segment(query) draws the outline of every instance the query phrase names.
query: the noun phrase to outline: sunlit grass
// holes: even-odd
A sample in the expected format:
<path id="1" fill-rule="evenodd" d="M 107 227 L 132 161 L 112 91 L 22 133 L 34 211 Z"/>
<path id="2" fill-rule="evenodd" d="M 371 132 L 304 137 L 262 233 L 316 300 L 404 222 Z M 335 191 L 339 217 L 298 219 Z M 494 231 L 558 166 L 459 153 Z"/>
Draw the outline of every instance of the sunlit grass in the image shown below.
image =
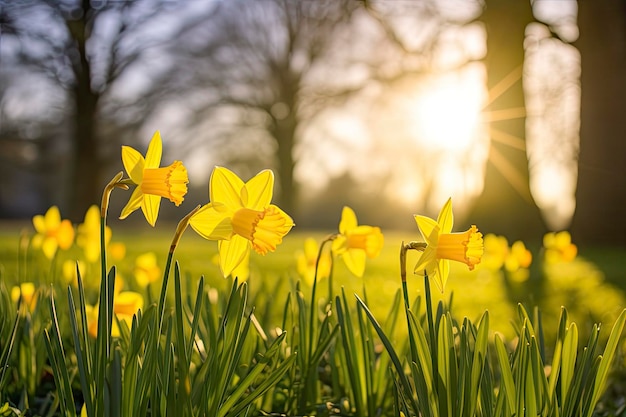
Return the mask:
<path id="1" fill-rule="evenodd" d="M 39 300 L 20 309 L 15 348 L 19 366 L 6 356 L 7 340 L 0 340 L 0 359 L 18 372 L 22 381 L 5 378 L 19 409 L 35 407 L 30 401 L 41 401 L 42 389 L 49 395 L 39 407 L 73 416 L 78 383 L 92 391 L 88 408 L 102 407 L 102 392 L 97 390 L 106 380 L 119 394 L 114 406 L 146 415 L 147 400 L 134 391 L 133 374 L 141 375 L 141 387 L 159 401 L 150 405 L 172 414 L 173 404 L 183 398 L 185 413 L 240 415 L 245 407 L 322 415 L 375 415 L 381 410 L 401 410 L 406 415 L 438 415 L 438 408 L 481 414 L 492 407 L 497 415 L 539 406 L 562 410 L 580 409 L 588 417 L 604 388 L 614 353 L 621 357 L 620 338 L 626 302 L 622 291 L 604 278 L 602 267 L 589 261 L 562 235 L 562 245 L 551 248 L 531 248 L 533 265 L 527 270 L 506 269 L 485 261 L 471 272 L 465 264 L 453 262 L 444 294 L 411 271 L 421 253 L 407 251 L 407 284 L 401 282 L 400 248 L 418 238 L 419 231 L 384 231 L 385 243 L 377 257 L 367 260 L 364 277 L 356 277 L 336 255 L 332 279 L 317 279 L 315 288 L 298 274 L 296 255 L 303 250 L 305 238 L 325 242 L 336 231 L 294 231 L 285 237 L 277 251 L 263 256 L 251 252 L 247 285 L 237 287 L 231 278 L 224 278 L 219 266 L 217 246 L 193 233 L 184 234 L 176 247 L 166 298 L 163 329 L 158 319 L 162 277 L 175 224 L 161 222 L 157 228 L 135 225 L 116 226 L 111 242 L 125 245 L 124 258 L 116 258 L 113 250 L 107 255 L 109 267 L 115 265 L 115 281 L 102 281 L 98 265 L 87 263 L 80 247 L 57 251 L 51 259 L 29 244 L 34 233 L 31 224 L 7 224 L 0 232 L 0 288 L 7 297 L 20 282 L 31 282 L 39 286 Z M 116 315 L 110 354 L 105 355 L 102 323 L 88 332 L 76 324 L 82 312 L 95 325 L 98 300 L 102 306 L 105 284 L 119 299 L 118 290 L 146 297 L 138 317 Z M 607 251 L 600 255 L 611 271 L 619 271 L 620 253 Z M 88 364 L 103 359 L 119 373 L 105 376 Z M 553 366 L 563 367 L 563 375 L 551 377 L 542 370 L 554 354 Z M 12 313 L 4 313 L 0 334 L 8 338 Z M 612 323 L 618 320 L 615 332 L 600 331 L 593 323 Z M 517 380 L 523 374 L 542 390 L 532 394 L 534 388 Z M 576 352 L 589 345 L 589 354 L 576 363 Z M 40 375 L 53 374 L 56 387 L 44 383 Z M 572 393 L 554 391 L 569 381 L 573 384 Z M 165 372 L 168 381 L 153 382 L 155 372 Z M 97 346 L 87 361 L 77 351 L 90 351 L 87 346 Z M 488 350 L 495 361 L 486 365 L 482 359 Z M 217 347 L 222 343 L 239 347 L 232 352 Z M 3 299 L 0 304 L 4 311 L 14 302 Z M 81 273 L 79 281 L 73 266 L 78 259 Z M 25 390 L 18 397 L 14 390 L 22 383 Z M 415 310 L 402 310 L 416 299 Z M 208 377 L 210 389 L 197 382 Z M 394 368 L 395 387 L 387 375 Z M 587 367 L 599 364 L 590 375 Z M 245 390 L 253 385 L 264 391 Z M 135 276 L 140 266 L 144 278 Z M 605 346 L 606 360 L 599 359 Z M 153 337 L 162 330 L 162 340 Z M 463 380 L 459 393 L 453 390 Z M 70 286 L 73 299 L 65 290 Z"/>

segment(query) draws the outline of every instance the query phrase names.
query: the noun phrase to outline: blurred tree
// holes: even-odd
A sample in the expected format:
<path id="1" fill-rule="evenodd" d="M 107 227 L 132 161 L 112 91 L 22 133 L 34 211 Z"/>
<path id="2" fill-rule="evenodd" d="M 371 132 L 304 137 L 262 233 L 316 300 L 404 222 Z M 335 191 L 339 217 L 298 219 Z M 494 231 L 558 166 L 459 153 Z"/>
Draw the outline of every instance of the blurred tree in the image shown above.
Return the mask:
<path id="1" fill-rule="evenodd" d="M 576 198 L 577 204 L 572 227 L 573 238 L 583 243 L 608 243 L 626 245 L 626 217 L 623 212 L 626 205 L 626 189 L 623 184 L 626 177 L 626 165 L 623 160 L 626 153 L 626 119 L 624 115 L 626 92 L 626 10 L 626 1 L 622 0 L 606 1 L 580 1 L 578 17 L 580 35 L 576 44 L 580 51 L 582 60 L 581 93 L 581 123 L 578 185 Z"/>
<path id="2" fill-rule="evenodd" d="M 166 2 L 86 0 L 45 0 L 21 1 L 0 0 L 0 21 L 3 38 L 3 60 L 24 73 L 11 75 L 16 83 L 3 85 L 3 98 L 12 97 L 11 109 L 3 102 L 3 118 L 8 124 L 12 118 L 21 136 L 23 120 L 6 114 L 18 107 L 24 108 L 43 98 L 41 92 L 15 99 L 20 91 L 11 91 L 26 74 L 35 74 L 48 92 L 52 91 L 58 100 L 50 104 L 56 107 L 54 118 L 59 125 L 59 118 L 67 117 L 67 144 L 57 144 L 57 152 L 49 156 L 52 160 L 65 153 L 55 171 L 44 174 L 57 180 L 57 192 L 66 176 L 71 179 L 65 203 L 57 193 L 52 202 L 68 209 L 68 215 L 75 221 L 80 221 L 89 205 L 99 203 L 106 168 L 107 150 L 115 149 L 115 156 L 119 158 L 119 141 L 117 137 L 102 134 L 116 125 L 111 115 L 116 111 L 115 105 L 108 107 L 112 111 L 106 116 L 102 108 L 102 98 L 112 101 L 112 88 L 153 44 L 157 38 L 141 37 L 142 33 Z M 30 115 L 29 123 L 46 122 L 47 115 Z"/>
<path id="3" fill-rule="evenodd" d="M 254 174 L 255 166 L 269 162 L 277 167 L 277 183 L 280 189 L 281 207 L 290 213 L 294 212 L 298 194 L 294 171 L 297 162 L 295 150 L 304 126 L 328 103 L 327 98 L 336 95 L 333 89 L 334 81 L 321 65 L 332 66 L 332 55 L 345 23 L 349 22 L 359 3 L 347 0 L 329 2 L 278 0 L 222 2 L 212 18 L 193 26 L 188 24 L 188 33 L 183 36 L 176 49 L 178 63 L 190 72 L 178 79 L 182 88 L 186 90 L 194 117 L 190 127 L 189 140 L 182 145 L 190 152 L 198 153 L 198 145 L 211 138 L 213 149 L 219 149 L 222 157 L 229 156 L 236 168 L 243 165 L 243 176 Z M 325 89 L 318 88 L 321 82 Z M 343 79 L 342 73 L 336 76 Z"/>
<path id="4" fill-rule="evenodd" d="M 538 232 L 544 230 L 539 210 L 530 194 L 528 163 L 526 150 L 506 145 L 512 137 L 514 142 L 524 144 L 525 138 L 525 106 L 522 71 L 524 60 L 524 42 L 526 25 L 534 21 L 530 1 L 504 2 L 500 0 L 486 0 L 484 12 L 480 19 L 484 23 L 487 34 L 487 54 L 485 62 L 487 70 L 487 84 L 489 92 L 488 106 L 486 112 L 490 127 L 491 144 L 483 192 L 476 202 L 470 217 L 478 224 L 488 225 L 490 232 L 502 234 L 512 239 L 536 237 Z"/>

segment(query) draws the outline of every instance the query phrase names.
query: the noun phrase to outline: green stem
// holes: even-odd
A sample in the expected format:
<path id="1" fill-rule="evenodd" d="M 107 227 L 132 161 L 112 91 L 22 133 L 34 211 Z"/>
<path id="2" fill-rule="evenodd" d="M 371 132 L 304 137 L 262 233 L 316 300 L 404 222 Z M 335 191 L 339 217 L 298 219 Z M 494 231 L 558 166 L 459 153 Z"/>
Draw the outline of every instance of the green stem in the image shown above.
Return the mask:
<path id="1" fill-rule="evenodd" d="M 315 271 L 313 283 L 312 285 L 311 300 L 310 327 L 309 325 L 310 334 L 308 350 L 308 368 L 312 367 L 310 361 L 312 357 L 313 340 L 315 337 L 314 327 L 317 310 L 317 304 L 315 301 L 316 289 L 317 285 L 318 269 L 320 261 L 323 251 L 324 247 L 328 242 L 332 242 L 336 237 L 338 235 L 331 235 L 322 241 L 318 253 L 315 266 Z M 333 283 L 329 283 L 329 297 L 331 296 L 331 292 L 332 290 L 330 286 Z M 331 281 L 332 271 L 331 269 L 331 273 L 329 276 L 329 281 Z"/>
<path id="2" fill-rule="evenodd" d="M 437 341 L 435 333 L 434 320 L 433 321 L 432 300 L 429 281 L 427 273 L 424 270 L 424 283 L 425 289 L 426 307 L 426 311 L 429 329 L 429 333 L 431 344 L 431 352 L 433 375 L 438 375 L 437 345 Z M 433 388 L 437 390 L 437 385 L 434 385 Z"/>
<path id="3" fill-rule="evenodd" d="M 159 336 L 161 332 L 163 320 L 165 304 L 165 300 L 169 278 L 169 272 L 170 272 L 173 255 L 178 244 L 192 217 L 202 206 L 198 205 L 189 213 L 179 221 L 170 247 L 165 267 L 158 308 L 158 320 Z"/>

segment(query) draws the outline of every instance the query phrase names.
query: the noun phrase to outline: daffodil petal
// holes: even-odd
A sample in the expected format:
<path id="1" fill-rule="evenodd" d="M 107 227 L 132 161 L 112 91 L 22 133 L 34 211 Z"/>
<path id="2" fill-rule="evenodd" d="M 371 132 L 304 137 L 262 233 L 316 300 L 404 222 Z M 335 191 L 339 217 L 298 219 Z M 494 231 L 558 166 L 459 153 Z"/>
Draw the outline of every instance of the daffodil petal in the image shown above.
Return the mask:
<path id="1" fill-rule="evenodd" d="M 319 247 L 317 242 L 314 238 L 310 237 L 309 237 L 305 239 L 304 246 L 304 253 L 306 258 L 309 259 L 316 259 L 318 255 L 319 251 Z"/>
<path id="2" fill-rule="evenodd" d="M 37 233 L 41 234 L 45 234 L 46 231 L 45 220 L 43 215 L 35 215 L 33 218 L 33 226 L 34 226 Z"/>
<path id="3" fill-rule="evenodd" d="M 144 194 L 144 197 L 142 201 L 141 208 L 144 215 L 149 224 L 154 227 L 158 216 L 160 205 L 161 197 L 156 195 Z"/>
<path id="4" fill-rule="evenodd" d="M 145 160 L 145 168 L 149 168 L 154 169 L 159 167 L 162 155 L 162 142 L 160 134 L 160 131 L 157 130 L 154 134 L 149 144 Z"/>
<path id="5" fill-rule="evenodd" d="M 343 253 L 342 257 L 348 269 L 355 275 L 362 278 L 365 269 L 366 255 L 365 251 L 360 249 L 350 249 Z"/>
<path id="6" fill-rule="evenodd" d="M 420 215 L 415 215 L 414 217 L 416 221 L 418 227 L 424 239 L 428 245 L 436 245 L 437 243 L 440 230 L 438 224 L 432 219 L 428 217 Z"/>
<path id="7" fill-rule="evenodd" d="M 244 199 L 242 194 L 242 202 L 244 206 L 251 209 L 260 211 L 267 207 L 270 203 L 273 195 L 274 177 L 272 170 L 263 170 L 247 182 L 244 187 L 247 193 L 247 201 L 243 201 Z"/>
<path id="8" fill-rule="evenodd" d="M 123 208 L 121 213 L 119 219 L 125 219 L 129 215 L 140 207 L 143 201 L 143 196 L 145 196 L 138 185 L 133 192 L 128 202 L 124 208 Z"/>
<path id="9" fill-rule="evenodd" d="M 122 146 L 122 161 L 125 169 L 133 183 L 138 184 L 142 183 L 143 175 L 143 171 L 145 166 L 145 162 L 144 158 L 138 151 L 131 147 L 127 146 Z"/>
<path id="10" fill-rule="evenodd" d="M 449 274 L 450 268 L 450 261 L 446 259 L 440 259 L 437 263 L 437 273 L 434 280 L 437 286 L 441 293 L 443 293 L 445 289 L 445 285 L 446 285 Z"/>
<path id="11" fill-rule="evenodd" d="M 352 229 L 357 227 L 358 223 L 356 215 L 354 211 L 348 206 L 344 206 L 342 212 L 342 216 L 339 225 L 339 233 L 343 234 Z"/>
<path id="12" fill-rule="evenodd" d="M 250 242 L 246 239 L 238 235 L 234 235 L 230 240 L 222 240 L 218 241 L 218 246 L 221 270 L 224 277 L 231 275 L 232 271 L 245 259 L 246 252 L 250 250 Z"/>
<path id="13" fill-rule="evenodd" d="M 332 242 L 331 251 L 336 255 L 340 255 L 344 253 L 347 249 L 347 237 L 343 235 L 338 235 Z"/>
<path id="14" fill-rule="evenodd" d="M 44 217 L 46 230 L 55 229 L 60 225 L 61 221 L 60 211 L 57 206 L 53 206 L 48 209 Z"/>
<path id="15" fill-rule="evenodd" d="M 66 250 L 71 247 L 74 240 L 75 232 L 72 224 L 69 220 L 65 219 L 61 223 L 58 230 L 56 239 L 61 249 Z"/>
<path id="16" fill-rule="evenodd" d="M 440 233 L 445 234 L 451 233 L 453 225 L 453 221 L 452 202 L 451 198 L 449 198 L 442 208 L 438 216 L 437 223 L 440 229 Z"/>
<path id="17" fill-rule="evenodd" d="M 54 256 L 57 250 L 58 246 L 57 240 L 53 238 L 44 238 L 42 246 L 42 250 L 47 259 L 53 259 Z"/>
<path id="18" fill-rule="evenodd" d="M 244 186 L 243 182 L 236 174 L 224 167 L 215 167 L 211 175 L 210 182 L 210 201 L 221 203 L 232 209 L 240 208 L 244 205 L 241 200 L 241 193 Z"/>
<path id="19" fill-rule="evenodd" d="M 414 269 L 414 273 L 418 275 L 424 275 L 424 270 L 430 275 L 436 267 L 437 263 L 436 254 L 436 250 L 431 247 L 427 247 L 421 255 Z"/>
<path id="20" fill-rule="evenodd" d="M 189 223 L 194 230 L 201 236 L 209 240 L 226 240 L 230 239 L 233 233 L 231 218 L 232 212 L 224 206 L 217 203 L 209 203 L 198 210 L 191 218 Z"/>

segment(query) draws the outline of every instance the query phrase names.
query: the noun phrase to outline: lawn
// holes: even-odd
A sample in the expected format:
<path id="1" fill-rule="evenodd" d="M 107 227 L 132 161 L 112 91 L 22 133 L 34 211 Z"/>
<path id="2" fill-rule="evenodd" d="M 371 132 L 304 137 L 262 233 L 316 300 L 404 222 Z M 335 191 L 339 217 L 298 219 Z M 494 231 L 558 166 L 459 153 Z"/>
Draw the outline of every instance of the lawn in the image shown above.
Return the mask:
<path id="1" fill-rule="evenodd" d="M 230 292 L 234 281 L 222 277 L 217 261 L 217 246 L 187 229 L 178 245 L 172 260 L 180 265 L 183 308 L 178 311 L 175 285 L 168 285 L 164 316 L 182 320 L 179 325 L 166 320 L 166 326 L 184 327 L 183 316 L 188 315 L 188 326 L 193 327 L 194 298 L 198 284 L 203 276 L 206 312 L 202 316 L 207 323 L 228 318 L 223 324 L 225 329 L 232 324 L 233 317 L 226 306 L 239 305 L 244 316 L 254 312 L 252 323 L 266 346 L 255 354 L 248 337 L 238 350 L 242 368 L 224 368 L 232 374 L 214 376 L 212 388 L 202 391 L 196 387 L 199 378 L 207 378 L 202 369 L 212 360 L 229 362 L 228 350 L 216 359 L 204 356 L 202 346 L 208 346 L 212 334 L 228 346 L 228 340 L 219 338 L 210 325 L 198 327 L 201 342 L 187 359 L 189 368 L 177 368 L 171 384 L 180 387 L 182 374 L 191 378 L 193 388 L 189 393 L 167 390 L 167 384 L 148 385 L 149 398 L 161 397 L 160 410 L 170 416 L 172 403 L 187 397 L 189 410 L 210 415 L 212 408 L 194 403 L 198 399 L 223 408 L 219 415 L 238 415 L 243 412 L 233 398 L 252 398 L 251 390 L 237 389 L 240 385 L 268 389 L 263 383 L 277 384 L 273 394 L 250 399 L 247 410 L 273 409 L 283 412 L 307 412 L 319 415 L 372 415 L 384 409 L 401 410 L 407 415 L 425 405 L 411 402 L 410 397 L 418 399 L 427 395 L 419 381 L 409 382 L 401 377 L 399 363 L 394 365 L 399 378 L 394 389 L 387 377 L 389 370 L 380 366 L 392 366 L 382 348 L 404 355 L 416 336 L 407 332 L 406 319 L 399 314 L 402 285 L 400 278 L 400 247 L 403 242 L 420 239 L 418 228 L 410 231 L 383 231 L 385 243 L 377 257 L 368 259 L 363 277 L 359 278 L 350 272 L 341 258 L 335 258 L 331 290 L 328 278 L 317 280 L 315 300 L 318 312 L 326 312 L 329 317 L 320 316 L 318 322 L 307 303 L 311 299 L 312 283 L 299 274 L 297 256 L 303 252 L 306 238 L 313 238 L 319 245 L 332 231 L 312 231 L 294 230 L 286 236 L 275 252 L 262 256 L 252 252 L 247 289 L 243 292 Z M 501 266 L 491 268 L 487 243 L 483 261 L 471 272 L 466 265 L 453 262 L 444 293 L 440 293 L 435 285 L 431 288 L 434 309 L 439 301 L 443 304 L 436 314 L 436 327 L 445 326 L 446 320 L 450 320 L 450 341 L 463 351 L 465 340 L 472 352 L 487 351 L 487 339 L 494 362 L 499 341 L 511 351 L 512 378 L 522 365 L 517 362 L 526 355 L 520 349 L 520 312 L 527 310 L 534 319 L 536 306 L 541 313 L 541 328 L 537 329 L 538 351 L 548 361 L 556 350 L 552 347 L 570 339 L 559 325 L 562 305 L 567 307 L 568 323 L 577 322 L 576 338 L 580 340 L 579 349 L 593 335 L 592 326 L 599 321 L 606 324 L 598 333 L 599 346 L 607 344 L 611 327 L 626 304 L 624 293 L 626 282 L 621 274 L 625 252 L 615 248 L 586 248 L 571 259 L 548 260 L 549 249 L 531 246 L 532 264 L 512 272 Z M 0 272 L 3 285 L 9 290 L 20 282 L 30 281 L 40 284 L 44 289 L 53 284 L 61 340 L 65 339 L 66 350 L 58 349 L 57 362 L 70 361 L 58 368 L 47 362 L 38 332 L 45 328 L 52 332 L 49 314 L 43 313 L 29 325 L 31 342 L 23 339 L 18 344 L 19 368 L 31 365 L 49 379 L 29 375 L 26 369 L 18 369 L 13 375 L 27 375 L 23 393 L 19 394 L 14 390 L 21 385 L 15 381 L 7 385 L 12 405 L 22 410 L 48 409 L 48 413 L 72 414 L 63 402 L 63 393 L 54 395 L 50 376 L 68 367 L 68 392 L 79 392 L 78 378 L 83 372 L 73 356 L 68 308 L 65 289 L 68 283 L 76 295 L 72 267 L 77 259 L 83 259 L 84 253 L 75 245 L 66 251 L 59 251 L 52 260 L 46 259 L 39 250 L 31 248 L 29 242 L 35 231 L 29 222 L 16 223 L 4 222 L 0 228 Z M 176 225 L 161 221 L 156 228 L 140 225 L 122 225 L 114 220 L 114 231 L 109 247 L 109 266 L 116 265 L 118 282 L 124 282 L 121 291 L 134 291 L 144 296 L 144 306 L 158 303 L 163 270 Z M 407 295 L 410 300 L 421 299 L 418 315 L 426 331 L 432 326 L 426 324 L 424 301 L 426 296 L 424 278 L 411 273 L 420 254 L 409 251 L 407 255 Z M 617 411 L 623 402 L 622 387 L 618 381 L 624 364 L 622 343 L 616 349 L 617 359 L 613 364 L 607 400 L 600 403 L 600 409 L 609 414 Z M 101 280 L 97 265 L 82 266 L 86 304 L 98 305 Z M 476 415 L 484 415 L 489 403 L 487 397 L 475 403 L 459 402 L 439 397 L 427 403 L 429 407 L 452 407 L 456 413 L 478 410 Z M 145 414 L 147 405 L 126 392 L 128 385 L 120 384 L 121 404 L 132 404 L 125 415 L 132 415 L 139 410 Z M 376 331 L 385 329 L 386 333 L 373 337 L 374 330 L 365 331 L 366 318 L 356 296 L 363 300 L 380 326 Z M 117 340 L 114 336 L 112 347 L 133 346 L 134 333 L 127 333 L 132 327 L 130 322 Z M 520 393 L 530 388 L 512 379 L 518 400 L 523 402 L 535 402 L 535 397 L 525 397 Z M 143 287 L 139 274 L 157 271 L 158 280 Z M 455 364 L 461 374 L 450 373 L 443 382 L 458 381 L 463 375 L 463 359 Z M 112 246 L 121 242 L 126 250 L 122 258 L 114 259 Z M 138 259 L 144 258 L 153 253 L 155 264 L 138 268 Z M 96 376 L 82 378 L 80 387 L 98 386 Z M 566 389 L 553 401 L 561 407 L 568 407 Z M 485 311 L 489 311 L 488 334 L 484 333 L 484 346 L 481 337 Z M 361 352 L 355 343 L 363 333 L 370 334 Z M 497 412 L 507 413 L 503 400 L 494 400 L 493 406 Z M 307 359 L 290 355 L 293 351 L 305 351 L 309 342 Z M 384 398 L 395 392 L 397 409 Z M 124 375 L 131 371 L 129 356 L 125 356 Z M 319 387 L 308 394 L 300 388 L 311 384 Z M 259 380 L 246 379 L 244 369 L 249 369 Z M 137 357 L 143 362 L 152 357 L 148 350 Z M 544 376 L 542 371 L 526 377 L 540 381 Z M 582 373 L 587 359 L 580 359 L 576 369 Z M 143 307 L 146 317 L 154 317 L 152 307 Z M 213 396 L 216 388 L 227 394 L 222 399 Z M 271 362 L 257 362 L 263 355 L 276 358 Z M 324 363 L 316 380 L 311 370 Z M 145 347 L 150 344 L 149 332 L 142 335 Z M 178 337 L 174 337 L 171 347 L 178 353 Z M 74 400 L 78 411 L 83 401 L 74 394 Z M 289 308 L 296 312 L 295 318 L 286 319 Z M 450 387 L 429 388 L 444 394 Z M 333 306 L 328 306 L 328 292 L 333 292 Z M 355 391 L 362 377 L 369 383 Z M 86 345 L 98 346 L 102 338 L 98 338 Z M 507 361 L 506 356 L 499 356 L 500 368 Z M 545 389 L 552 391 L 552 382 L 546 379 Z M 529 343 L 528 358 L 533 356 L 533 343 Z M 578 396 L 585 394 L 583 377 Z M 320 400 L 332 405 L 322 411 Z M 132 372 L 156 372 L 151 367 Z M 149 415 L 158 415 L 151 402 Z M 565 384 L 565 369 L 558 386 Z M 480 377 L 482 387 L 491 382 Z M 222 386 L 220 381 L 225 378 L 231 385 Z M 531 328 L 528 342 L 536 337 Z M 91 407 L 97 407 L 97 395 L 92 393 L 95 399 Z M 7 342 L 0 341 L 0 354 Z M 450 358 L 448 353 L 439 352 L 439 356 Z M 496 380 L 506 377 L 494 372 Z M 468 327 L 460 322 L 469 317 Z M 187 328 L 181 335 L 189 335 L 191 330 Z M 370 348 L 373 356 L 363 353 Z M 317 347 L 320 357 L 312 353 Z M 532 365 L 535 373 L 542 369 Z M 392 329 L 389 319 L 397 324 Z M 479 395 L 474 386 L 473 397 Z M 412 359 L 423 366 L 429 367 L 416 359 Z M 30 363 L 22 356 L 32 357 Z M 70 265 L 68 277 L 65 265 Z M 430 413 L 420 408 L 422 415 Z M 423 340 L 434 340 L 432 335 Z M 246 294 L 242 300 L 237 294 Z M 237 345 L 237 338 L 230 341 Z"/>

